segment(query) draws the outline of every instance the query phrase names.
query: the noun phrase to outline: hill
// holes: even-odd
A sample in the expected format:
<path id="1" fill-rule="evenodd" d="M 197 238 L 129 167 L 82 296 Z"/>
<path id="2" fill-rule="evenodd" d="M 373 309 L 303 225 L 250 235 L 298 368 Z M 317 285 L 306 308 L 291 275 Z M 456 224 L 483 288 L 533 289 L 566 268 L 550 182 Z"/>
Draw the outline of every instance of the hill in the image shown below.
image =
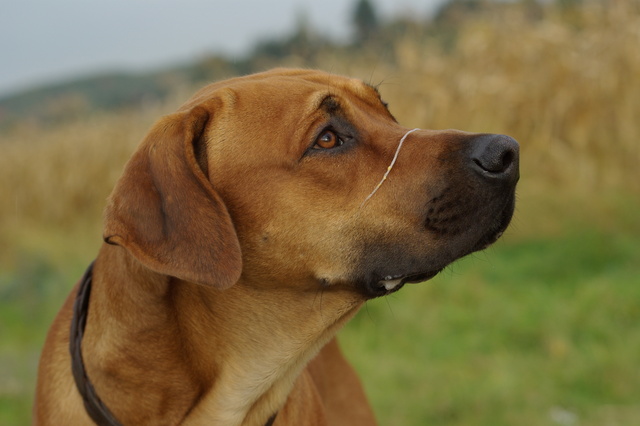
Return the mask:
<path id="1" fill-rule="evenodd" d="M 297 25 L 291 33 L 282 37 L 259 41 L 246 57 L 237 59 L 211 53 L 188 63 L 144 73 L 133 73 L 121 70 L 108 71 L 52 83 L 0 97 L 0 132 L 26 120 L 33 123 L 50 125 L 87 115 L 93 112 L 135 108 L 152 103 L 162 102 L 177 91 L 235 75 L 247 74 L 275 66 L 287 65 L 324 68 L 326 56 L 349 57 L 367 55 L 374 56 L 385 62 L 393 59 L 398 42 L 409 38 L 417 43 L 427 41 L 449 49 L 454 43 L 457 35 L 468 20 L 476 20 L 478 16 L 506 9 L 512 6 L 484 0 L 452 0 L 444 3 L 432 19 L 419 19 L 411 17 L 396 17 L 385 20 L 380 17 L 370 1 L 364 0 L 354 2 L 352 39 L 342 44 L 336 43 L 310 26 L 304 15 L 299 18 Z"/>

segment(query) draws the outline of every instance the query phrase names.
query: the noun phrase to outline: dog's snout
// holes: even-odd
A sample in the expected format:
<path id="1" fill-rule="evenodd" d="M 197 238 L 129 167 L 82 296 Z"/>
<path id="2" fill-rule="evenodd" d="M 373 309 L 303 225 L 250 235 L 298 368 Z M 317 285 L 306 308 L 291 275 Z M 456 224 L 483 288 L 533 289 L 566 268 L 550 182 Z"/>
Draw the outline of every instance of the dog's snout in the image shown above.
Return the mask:
<path id="1" fill-rule="evenodd" d="M 472 167 L 482 175 L 490 179 L 512 180 L 517 179 L 519 171 L 519 145 L 517 141 L 509 136 L 501 135 L 483 135 L 474 139 L 470 158 L 472 162 Z"/>

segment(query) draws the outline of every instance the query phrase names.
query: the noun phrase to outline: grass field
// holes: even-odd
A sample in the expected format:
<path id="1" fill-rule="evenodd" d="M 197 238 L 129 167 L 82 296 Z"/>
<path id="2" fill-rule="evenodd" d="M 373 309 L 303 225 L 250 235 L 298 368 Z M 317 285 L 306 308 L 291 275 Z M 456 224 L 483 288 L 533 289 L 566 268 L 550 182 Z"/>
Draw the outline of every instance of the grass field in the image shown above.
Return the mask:
<path id="1" fill-rule="evenodd" d="M 590 2 L 570 13 L 548 8 L 541 19 L 529 20 L 519 7 L 507 8 L 508 16 L 481 16 L 468 24 L 448 53 L 426 40 L 399 40 L 393 59 L 326 57 L 327 69 L 376 82 L 398 120 L 409 127 L 447 128 L 508 133 L 520 141 L 522 148 L 522 173 L 516 217 L 506 236 L 494 247 L 454 264 L 428 283 L 411 285 L 390 297 L 370 302 L 339 335 L 345 352 L 359 371 L 382 425 L 599 425 L 627 426 L 640 424 L 640 169 L 640 53 L 640 13 L 637 1 L 601 5 Z M 103 203 L 128 156 L 156 117 L 171 110 L 189 94 L 178 94 L 174 100 L 141 110 L 102 114 L 52 127 L 25 124 L 0 137 L 0 386 L 0 425 L 28 425 L 38 356 L 48 326 L 69 290 L 99 248 Z"/>
<path id="2" fill-rule="evenodd" d="M 429 283 L 411 285 L 391 297 L 370 302 L 339 335 L 345 352 L 359 371 L 382 425 L 615 425 L 626 426 L 640 423 L 640 369 L 638 365 L 640 346 L 640 233 L 634 221 L 616 225 L 616 232 L 607 226 L 568 223 L 562 233 L 534 236 L 518 229 L 528 225 L 517 217 L 515 230 L 496 246 L 454 264 Z M 0 278 L 0 425 L 28 425 L 36 363 L 46 328 L 72 285 L 94 253 L 85 251 L 61 260 L 43 253 L 22 253 L 13 269 L 5 269 Z M 640 202 L 622 207 L 630 210 L 615 216 L 636 216 Z"/>
<path id="3" fill-rule="evenodd" d="M 637 331 L 640 314 L 640 247 L 638 236 L 606 234 L 592 229 L 576 229 L 555 239 L 533 238 L 518 242 L 506 242 L 493 249 L 460 262 L 431 282 L 405 289 L 395 297 L 370 304 L 342 334 L 343 345 L 361 371 L 381 422 L 385 425 L 594 425 L 631 425 L 640 423 L 640 370 L 638 366 L 640 335 Z"/>

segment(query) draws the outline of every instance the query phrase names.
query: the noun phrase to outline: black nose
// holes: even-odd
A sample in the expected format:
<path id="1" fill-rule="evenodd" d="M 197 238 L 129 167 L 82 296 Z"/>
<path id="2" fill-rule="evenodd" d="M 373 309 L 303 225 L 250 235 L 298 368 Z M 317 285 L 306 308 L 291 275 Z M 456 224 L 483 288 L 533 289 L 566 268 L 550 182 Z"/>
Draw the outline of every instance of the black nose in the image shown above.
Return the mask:
<path id="1" fill-rule="evenodd" d="M 519 145 L 516 140 L 508 136 L 500 135 L 487 134 L 476 137 L 472 142 L 472 146 L 470 158 L 472 162 L 471 166 L 480 174 L 488 179 L 512 181 L 517 180 L 519 176 Z"/>

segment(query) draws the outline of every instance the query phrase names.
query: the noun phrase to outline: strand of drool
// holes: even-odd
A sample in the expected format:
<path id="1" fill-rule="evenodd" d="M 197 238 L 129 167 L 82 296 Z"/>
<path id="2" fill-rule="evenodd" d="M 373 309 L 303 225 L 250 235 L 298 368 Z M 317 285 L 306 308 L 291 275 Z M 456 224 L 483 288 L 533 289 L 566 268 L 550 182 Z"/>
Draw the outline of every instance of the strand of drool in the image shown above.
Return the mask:
<path id="1" fill-rule="evenodd" d="M 414 129 L 407 131 L 401 139 L 399 143 L 393 158 L 391 162 L 381 180 L 376 186 L 373 190 L 365 199 L 360 206 L 361 209 L 372 197 L 378 190 L 382 185 L 387 178 L 395 163 L 398 157 L 401 148 L 404 142 L 408 135 L 420 129 L 415 127 Z"/>

